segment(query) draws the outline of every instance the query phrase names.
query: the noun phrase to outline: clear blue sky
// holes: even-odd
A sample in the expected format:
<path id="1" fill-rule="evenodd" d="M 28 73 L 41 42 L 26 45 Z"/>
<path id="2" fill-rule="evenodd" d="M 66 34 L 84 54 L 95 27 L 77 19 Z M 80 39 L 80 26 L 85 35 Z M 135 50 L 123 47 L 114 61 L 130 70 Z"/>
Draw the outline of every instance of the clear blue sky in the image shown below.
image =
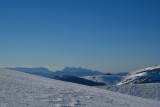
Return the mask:
<path id="1" fill-rule="evenodd" d="M 1 0 L 0 3 L 0 67 L 7 67 L 9 66 L 14 67 L 18 66 L 29 67 L 36 67 L 43 66 L 55 70 L 68 66 L 83 67 L 106 72 L 111 72 L 130 71 L 152 65 L 160 64 L 160 0 Z"/>

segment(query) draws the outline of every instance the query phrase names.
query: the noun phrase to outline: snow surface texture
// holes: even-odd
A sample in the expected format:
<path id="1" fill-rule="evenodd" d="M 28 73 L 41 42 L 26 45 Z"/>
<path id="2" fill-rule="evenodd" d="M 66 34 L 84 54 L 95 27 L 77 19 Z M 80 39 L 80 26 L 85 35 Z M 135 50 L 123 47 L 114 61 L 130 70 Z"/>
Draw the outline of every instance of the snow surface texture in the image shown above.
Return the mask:
<path id="1" fill-rule="evenodd" d="M 104 90 L 105 89 L 100 89 L 92 87 L 71 83 L 60 81 L 42 77 L 37 76 L 20 72 L 14 72 L 10 70 L 2 69 L 0 69 L 0 107 L 74 107 L 126 107 L 160 107 L 160 102 L 131 96 L 125 95 Z"/>
<path id="2" fill-rule="evenodd" d="M 114 86 L 112 85 L 98 86 L 100 88 L 112 91 L 121 93 L 130 95 L 135 96 L 146 98 L 154 100 L 159 100 L 160 102 L 160 83 L 150 83 L 146 84 L 137 84 L 121 85 L 118 86 L 114 85 Z"/>
<path id="3" fill-rule="evenodd" d="M 160 65 L 158 65 L 156 66 L 149 67 L 133 72 L 129 73 L 129 75 L 124 78 L 120 83 L 117 84 L 119 85 L 130 84 L 134 84 L 149 83 L 153 83 L 160 82 Z"/>

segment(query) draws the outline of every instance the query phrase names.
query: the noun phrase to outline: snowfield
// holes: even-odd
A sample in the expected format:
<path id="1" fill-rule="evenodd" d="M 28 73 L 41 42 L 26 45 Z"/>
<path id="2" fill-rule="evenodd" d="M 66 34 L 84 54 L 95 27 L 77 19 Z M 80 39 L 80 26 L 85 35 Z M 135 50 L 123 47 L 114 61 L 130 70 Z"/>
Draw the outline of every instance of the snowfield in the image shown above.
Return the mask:
<path id="1" fill-rule="evenodd" d="M 160 102 L 158 101 L 150 100 L 131 96 L 104 90 L 105 89 L 100 89 L 92 87 L 77 84 L 60 81 L 33 75 L 20 72 L 14 72 L 11 70 L 4 69 L 0 69 L 0 107 L 160 107 Z"/>
<path id="2" fill-rule="evenodd" d="M 136 84 L 120 85 L 112 85 L 98 86 L 100 88 L 112 91 L 121 93 L 130 95 L 135 96 L 146 98 L 154 100 L 159 100 L 160 102 L 160 83 L 147 83 L 145 84 Z"/>

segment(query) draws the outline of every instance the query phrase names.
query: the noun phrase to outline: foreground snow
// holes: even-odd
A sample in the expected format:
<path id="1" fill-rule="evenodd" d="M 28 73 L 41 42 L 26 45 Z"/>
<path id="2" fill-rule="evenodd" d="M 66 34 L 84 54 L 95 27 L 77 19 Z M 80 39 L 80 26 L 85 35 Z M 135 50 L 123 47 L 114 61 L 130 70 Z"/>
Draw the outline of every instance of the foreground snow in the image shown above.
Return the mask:
<path id="1" fill-rule="evenodd" d="M 149 100 L 136 97 L 129 96 L 100 89 L 71 83 L 55 80 L 50 79 L 36 76 L 19 72 L 13 72 L 10 70 L 0 69 L 0 107 L 65 107 L 78 106 L 85 107 L 83 106 L 90 107 L 160 107 L 160 102 L 158 101 Z"/>

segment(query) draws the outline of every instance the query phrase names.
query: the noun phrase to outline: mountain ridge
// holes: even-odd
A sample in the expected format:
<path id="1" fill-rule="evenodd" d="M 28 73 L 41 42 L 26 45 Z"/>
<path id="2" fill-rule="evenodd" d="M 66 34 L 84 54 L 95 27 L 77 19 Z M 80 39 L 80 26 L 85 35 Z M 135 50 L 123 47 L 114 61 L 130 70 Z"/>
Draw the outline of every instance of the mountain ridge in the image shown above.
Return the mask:
<path id="1" fill-rule="evenodd" d="M 20 67 L 16 67 L 14 68 L 8 67 L 5 68 L 8 69 L 24 72 L 26 73 L 30 73 L 36 75 L 43 76 L 51 78 L 55 76 L 66 75 L 70 75 L 79 77 L 84 76 L 100 75 L 104 74 L 103 73 L 95 70 L 86 69 L 81 67 L 65 67 L 63 70 L 59 71 L 61 70 L 56 71 L 52 71 L 48 69 L 43 67 L 38 67 L 36 68 L 32 67 L 34 68 Z"/>
<path id="2" fill-rule="evenodd" d="M 160 65 L 156 65 L 156 66 L 147 67 L 133 72 L 131 72 L 119 83 L 117 84 L 119 85 L 132 84 L 136 84 L 149 83 L 153 83 L 160 82 Z"/>

